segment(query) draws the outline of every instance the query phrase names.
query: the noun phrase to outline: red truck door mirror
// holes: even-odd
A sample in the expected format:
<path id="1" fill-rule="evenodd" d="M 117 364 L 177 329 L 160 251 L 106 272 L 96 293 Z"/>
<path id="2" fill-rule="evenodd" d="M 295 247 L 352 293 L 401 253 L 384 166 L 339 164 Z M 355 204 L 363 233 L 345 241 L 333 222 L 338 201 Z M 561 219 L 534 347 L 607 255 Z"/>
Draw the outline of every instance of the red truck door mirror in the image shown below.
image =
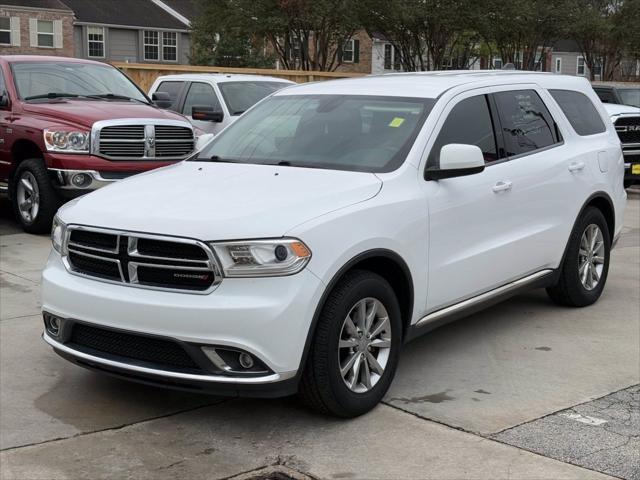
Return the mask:
<path id="1" fill-rule="evenodd" d="M 7 93 L 6 92 L 2 92 L 1 94 L 0 92 L 0 108 L 5 107 L 7 107 L 9 104 L 9 98 Z"/>
<path id="2" fill-rule="evenodd" d="M 154 104 L 160 108 L 166 109 L 171 107 L 172 103 L 170 96 L 167 92 L 156 92 L 152 94 L 152 100 Z"/>
<path id="3" fill-rule="evenodd" d="M 191 115 L 194 120 L 215 122 L 218 123 L 222 122 L 224 118 L 223 112 L 214 110 L 211 106 L 205 106 L 202 105 L 198 106 L 193 106 L 192 109 L 192 115 Z"/>

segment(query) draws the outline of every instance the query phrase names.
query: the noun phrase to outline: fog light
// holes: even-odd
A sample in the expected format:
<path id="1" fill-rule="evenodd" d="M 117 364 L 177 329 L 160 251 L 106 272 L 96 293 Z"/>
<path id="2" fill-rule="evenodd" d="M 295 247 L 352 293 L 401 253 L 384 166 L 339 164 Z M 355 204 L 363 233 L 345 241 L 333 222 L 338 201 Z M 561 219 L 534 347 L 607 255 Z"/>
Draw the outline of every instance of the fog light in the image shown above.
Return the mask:
<path id="1" fill-rule="evenodd" d="M 244 352 L 240 354 L 238 359 L 240 364 L 243 368 L 248 369 L 252 368 L 254 364 L 253 358 L 248 354 Z"/>
<path id="2" fill-rule="evenodd" d="M 49 315 L 45 315 L 45 326 L 48 333 L 53 336 L 57 337 L 60 331 L 60 327 L 61 323 L 59 318 Z"/>
<path id="3" fill-rule="evenodd" d="M 72 184 L 77 187 L 86 187 L 91 184 L 92 180 L 90 175 L 83 173 L 80 173 L 73 175 L 71 179 Z"/>

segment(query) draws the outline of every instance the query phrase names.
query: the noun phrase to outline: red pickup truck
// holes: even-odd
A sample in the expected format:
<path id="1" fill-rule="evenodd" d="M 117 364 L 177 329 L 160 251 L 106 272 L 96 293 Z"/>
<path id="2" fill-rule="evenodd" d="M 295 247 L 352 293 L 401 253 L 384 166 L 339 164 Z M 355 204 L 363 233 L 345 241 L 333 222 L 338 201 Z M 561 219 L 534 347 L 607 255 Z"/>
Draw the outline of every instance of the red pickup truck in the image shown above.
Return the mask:
<path id="1" fill-rule="evenodd" d="M 160 93 L 153 103 L 128 77 L 117 69 L 104 63 L 69 58 L 34 56 L 0 56 L 0 193 L 8 193 L 17 218 L 26 232 L 39 233 L 47 231 L 59 206 L 66 200 L 125 177 L 184 159 L 194 151 L 196 141 L 192 125 L 183 117 L 160 107 L 167 100 Z"/>

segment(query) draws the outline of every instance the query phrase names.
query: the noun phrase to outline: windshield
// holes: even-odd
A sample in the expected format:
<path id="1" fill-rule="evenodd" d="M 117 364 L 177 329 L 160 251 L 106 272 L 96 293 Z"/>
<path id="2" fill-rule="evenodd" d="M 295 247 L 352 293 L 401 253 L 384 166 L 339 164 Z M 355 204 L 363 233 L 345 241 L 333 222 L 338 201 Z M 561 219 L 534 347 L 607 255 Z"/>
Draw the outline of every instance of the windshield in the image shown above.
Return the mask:
<path id="1" fill-rule="evenodd" d="M 284 95 L 271 97 L 258 105 L 226 129 L 205 148 L 195 160 L 205 160 L 263 164 L 275 164 L 304 167 L 373 172 L 387 172 L 396 169 L 404 160 L 435 101 L 431 99 L 394 97 L 335 95 Z"/>
<path id="2" fill-rule="evenodd" d="M 70 62 L 24 62 L 22 63 L 13 63 L 12 67 L 15 84 L 21 98 L 27 100 L 37 97 L 46 98 L 89 96 L 101 96 L 105 98 L 124 97 L 147 103 L 149 103 L 140 90 L 123 74 L 117 69 L 111 66 Z"/>
<path id="3" fill-rule="evenodd" d="M 620 97 L 622 104 L 628 105 L 640 108 L 640 89 L 630 89 L 632 88 L 626 89 L 627 88 L 618 90 L 618 93 Z"/>
<path id="4" fill-rule="evenodd" d="M 274 92 L 290 85 L 290 84 L 282 82 L 250 81 L 222 82 L 218 84 L 225 102 L 231 115 L 239 115 L 264 98 Z"/>

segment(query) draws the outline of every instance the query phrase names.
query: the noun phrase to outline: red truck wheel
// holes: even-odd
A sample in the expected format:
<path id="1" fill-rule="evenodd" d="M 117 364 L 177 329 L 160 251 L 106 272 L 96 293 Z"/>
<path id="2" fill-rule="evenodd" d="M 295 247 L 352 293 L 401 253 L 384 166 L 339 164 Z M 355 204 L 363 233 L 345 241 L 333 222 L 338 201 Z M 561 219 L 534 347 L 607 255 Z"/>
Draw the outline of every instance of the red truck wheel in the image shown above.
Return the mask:
<path id="1" fill-rule="evenodd" d="M 13 178 L 11 197 L 15 215 L 25 231 L 31 233 L 45 233 L 50 230 L 53 218 L 61 203 L 60 199 L 52 185 L 47 170 L 40 159 L 29 159 L 20 163 Z"/>

